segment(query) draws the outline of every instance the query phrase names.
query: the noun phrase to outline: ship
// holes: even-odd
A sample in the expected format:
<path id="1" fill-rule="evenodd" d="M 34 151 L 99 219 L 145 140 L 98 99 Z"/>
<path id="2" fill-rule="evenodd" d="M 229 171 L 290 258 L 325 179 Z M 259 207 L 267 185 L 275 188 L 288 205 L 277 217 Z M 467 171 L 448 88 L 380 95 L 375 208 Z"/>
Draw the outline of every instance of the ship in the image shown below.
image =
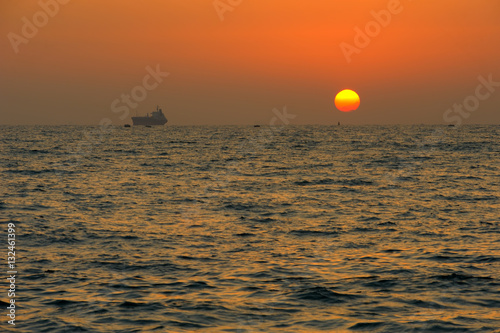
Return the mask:
<path id="1" fill-rule="evenodd" d="M 151 126 L 156 125 L 162 125 L 166 124 L 168 120 L 167 119 L 162 111 L 162 109 L 157 106 L 156 111 L 152 111 L 151 116 L 148 112 L 147 116 L 143 117 L 135 116 L 137 117 L 132 117 L 133 125 Z"/>

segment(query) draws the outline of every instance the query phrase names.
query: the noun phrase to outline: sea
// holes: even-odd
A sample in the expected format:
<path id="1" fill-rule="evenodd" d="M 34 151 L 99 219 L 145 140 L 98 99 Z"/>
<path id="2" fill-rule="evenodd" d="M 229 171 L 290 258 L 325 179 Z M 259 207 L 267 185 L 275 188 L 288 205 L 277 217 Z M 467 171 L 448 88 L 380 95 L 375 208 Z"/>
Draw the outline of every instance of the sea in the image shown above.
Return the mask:
<path id="1" fill-rule="evenodd" d="M 3 246 L 0 331 L 5 332 L 449 332 L 500 332 L 500 126 L 465 125 L 363 126 L 166 126 L 157 127 L 41 126 L 0 126 L 0 235 Z"/>

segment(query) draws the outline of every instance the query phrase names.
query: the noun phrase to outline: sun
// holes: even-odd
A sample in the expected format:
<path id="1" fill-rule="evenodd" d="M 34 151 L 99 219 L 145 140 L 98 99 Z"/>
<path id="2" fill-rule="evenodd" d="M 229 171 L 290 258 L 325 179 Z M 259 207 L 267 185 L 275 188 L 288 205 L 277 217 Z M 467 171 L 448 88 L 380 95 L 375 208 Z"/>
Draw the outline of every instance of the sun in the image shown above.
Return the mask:
<path id="1" fill-rule="evenodd" d="M 360 103 L 360 99 L 358 95 L 355 91 L 347 89 L 345 89 L 338 93 L 335 98 L 335 105 L 337 109 L 343 112 L 348 112 L 356 110 L 359 107 Z"/>

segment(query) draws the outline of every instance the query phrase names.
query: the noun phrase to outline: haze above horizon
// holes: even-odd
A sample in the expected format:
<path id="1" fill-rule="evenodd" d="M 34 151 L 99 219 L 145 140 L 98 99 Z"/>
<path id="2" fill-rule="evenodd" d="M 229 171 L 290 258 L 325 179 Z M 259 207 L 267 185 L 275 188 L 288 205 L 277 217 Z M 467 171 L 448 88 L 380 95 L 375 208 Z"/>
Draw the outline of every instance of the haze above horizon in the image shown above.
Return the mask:
<path id="1" fill-rule="evenodd" d="M 1 58 L 0 125 L 33 124 L 62 125 L 97 125 L 105 118 L 115 125 L 130 123 L 130 116 L 149 114 L 158 104 L 163 106 L 170 125 L 188 125 L 269 124 L 286 106 L 292 124 L 435 124 L 500 124 L 500 43 L 500 1 L 443 0 L 438 3 L 403 0 L 381 0 L 338 2 L 319 0 L 309 3 L 296 0 L 258 1 L 205 1 L 155 0 L 142 3 L 126 0 L 118 4 L 99 1 L 27 0 L 20 2 L 3 2 L 0 6 Z M 363 100 L 358 110 L 344 114 L 335 108 L 334 96 L 343 89 L 354 89 Z"/>

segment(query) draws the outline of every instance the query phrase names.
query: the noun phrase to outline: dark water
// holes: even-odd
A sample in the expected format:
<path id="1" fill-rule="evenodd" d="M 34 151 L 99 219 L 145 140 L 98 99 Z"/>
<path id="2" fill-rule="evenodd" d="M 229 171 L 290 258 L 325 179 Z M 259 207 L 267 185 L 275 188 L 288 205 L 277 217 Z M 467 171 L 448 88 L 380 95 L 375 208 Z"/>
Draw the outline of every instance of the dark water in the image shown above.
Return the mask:
<path id="1" fill-rule="evenodd" d="M 454 128 L 439 126 L 334 126 L 290 126 L 285 128 L 217 127 L 116 128 L 103 136 L 98 127 L 5 127 L 0 127 L 0 211 L 5 245 L 7 222 L 15 223 L 17 230 L 16 328 L 7 325 L 7 291 L 1 293 L 3 313 L 0 330 L 22 332 L 387 332 L 494 332 L 500 325 L 500 229 L 499 224 L 500 126 L 474 126 Z"/>

